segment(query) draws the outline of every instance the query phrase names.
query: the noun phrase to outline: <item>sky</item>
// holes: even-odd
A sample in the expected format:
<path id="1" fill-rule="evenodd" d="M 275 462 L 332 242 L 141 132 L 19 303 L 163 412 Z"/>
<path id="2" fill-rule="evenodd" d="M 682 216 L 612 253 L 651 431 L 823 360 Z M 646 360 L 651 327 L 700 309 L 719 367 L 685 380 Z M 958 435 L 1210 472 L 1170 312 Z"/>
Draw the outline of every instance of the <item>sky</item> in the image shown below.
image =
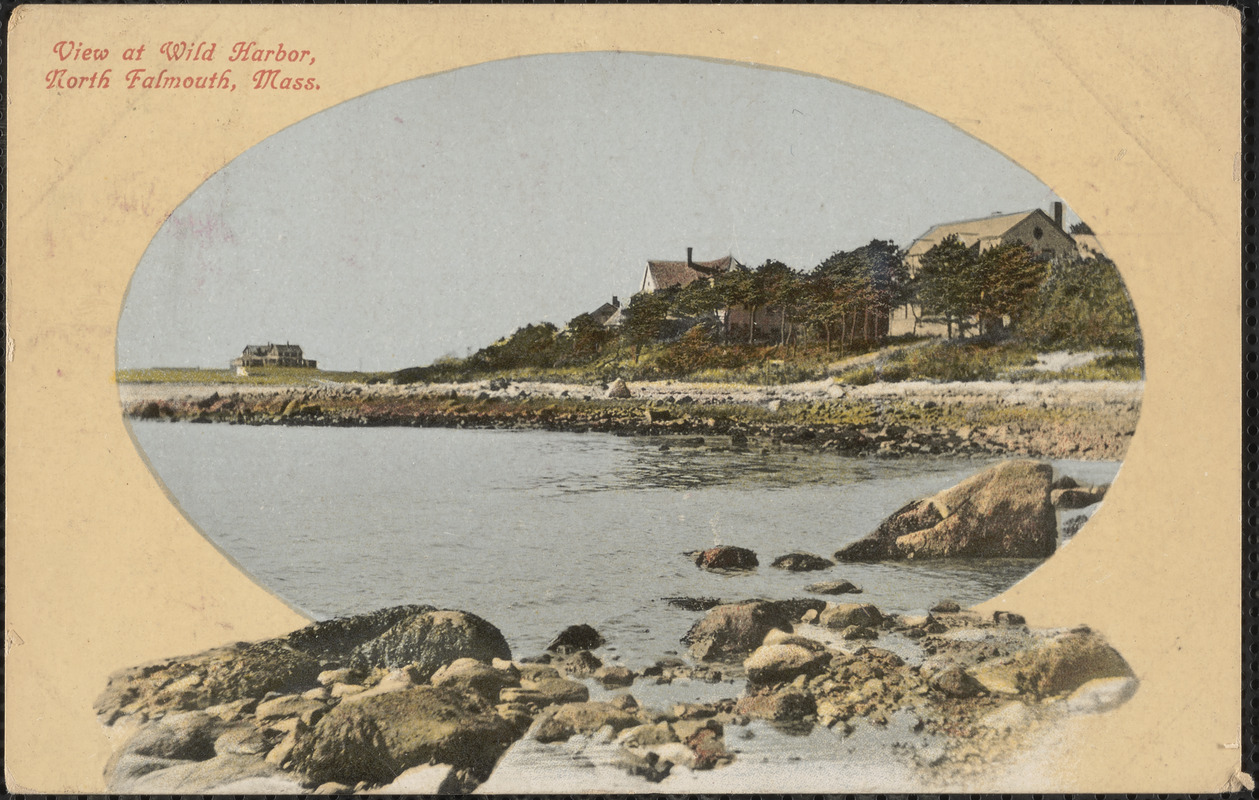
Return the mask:
<path id="1" fill-rule="evenodd" d="M 171 214 L 138 263 L 120 316 L 117 355 L 119 368 L 171 366 L 225 367 L 248 344 L 295 342 L 324 369 L 393 370 L 466 354 L 534 321 L 564 322 L 613 298 L 627 299 L 638 289 L 647 259 L 684 260 L 689 245 L 698 261 L 731 255 L 752 268 L 771 258 L 808 271 L 833 252 L 887 238 L 904 247 L 937 223 L 1040 208 L 1048 211 L 1057 197 L 1047 186 L 999 153 L 940 119 L 898 101 L 827 79 L 759 67 L 659 55 L 590 53 L 536 56 L 489 63 L 393 85 L 319 112 L 255 145 L 208 179 Z"/>

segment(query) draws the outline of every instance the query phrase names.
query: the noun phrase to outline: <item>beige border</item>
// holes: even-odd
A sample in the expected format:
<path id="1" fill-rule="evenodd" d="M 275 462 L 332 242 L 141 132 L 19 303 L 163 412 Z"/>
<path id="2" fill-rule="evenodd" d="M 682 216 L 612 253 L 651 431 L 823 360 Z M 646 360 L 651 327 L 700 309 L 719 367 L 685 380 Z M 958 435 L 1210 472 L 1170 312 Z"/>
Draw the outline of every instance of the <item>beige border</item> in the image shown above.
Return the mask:
<path id="1" fill-rule="evenodd" d="M 1137 697 L 1121 710 L 1088 723 L 1041 791 L 1212 791 L 1221 788 L 1239 761 L 1240 685 L 1240 189 L 1240 24 L 1237 12 L 1218 8 L 862 7 L 643 8 L 495 7 L 82 7 L 20 7 L 10 23 L 8 238 L 6 776 L 11 790 L 98 791 L 108 747 L 89 710 L 109 671 L 145 660 L 290 630 L 303 620 L 236 572 L 171 506 L 137 454 L 120 419 L 112 377 L 116 320 L 131 271 L 167 214 L 215 170 L 262 138 L 331 104 L 419 75 L 527 53 L 603 50 L 663 52 L 762 64 L 824 75 L 891 95 L 954 122 L 1041 177 L 1091 223 L 1126 275 L 1145 333 L 1149 373 L 1144 414 L 1119 480 L 1092 526 L 1032 578 L 992 604 L 1014 606 L 1036 624 L 1088 622 L 1127 655 L 1143 682 Z M 53 42 L 69 38 L 115 49 L 170 39 L 284 41 L 316 52 L 322 89 L 316 94 L 51 92 L 42 87 Z"/>

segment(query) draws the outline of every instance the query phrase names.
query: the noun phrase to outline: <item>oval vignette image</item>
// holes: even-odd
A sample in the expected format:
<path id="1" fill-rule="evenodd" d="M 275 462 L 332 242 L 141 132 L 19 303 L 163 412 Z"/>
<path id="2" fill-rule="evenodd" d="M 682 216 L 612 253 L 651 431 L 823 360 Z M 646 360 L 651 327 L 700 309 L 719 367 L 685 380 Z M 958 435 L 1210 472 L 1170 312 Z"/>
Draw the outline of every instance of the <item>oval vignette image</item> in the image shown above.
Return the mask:
<path id="1" fill-rule="evenodd" d="M 1034 176 L 949 123 L 893 99 L 812 75 L 671 56 L 588 52 L 492 62 L 396 84 L 324 110 L 254 145 L 208 179 L 168 217 L 137 266 L 119 319 L 117 375 L 125 418 L 141 454 L 189 521 L 254 580 L 316 622 L 284 638 L 228 647 L 114 675 L 96 705 L 104 725 L 135 725 L 105 777 L 111 793 L 253 791 L 717 792 L 792 791 L 923 791 L 1005 785 L 1077 715 L 1108 712 L 1139 688 L 1124 657 L 1088 627 L 1047 630 L 1011 611 L 982 616 L 968 609 L 1007 590 L 1076 538 L 1105 534 L 1086 524 L 1116 477 L 1139 415 L 1144 373 L 1140 328 L 1119 272 L 1088 223 Z M 189 741 L 233 743 L 201 752 Z"/>

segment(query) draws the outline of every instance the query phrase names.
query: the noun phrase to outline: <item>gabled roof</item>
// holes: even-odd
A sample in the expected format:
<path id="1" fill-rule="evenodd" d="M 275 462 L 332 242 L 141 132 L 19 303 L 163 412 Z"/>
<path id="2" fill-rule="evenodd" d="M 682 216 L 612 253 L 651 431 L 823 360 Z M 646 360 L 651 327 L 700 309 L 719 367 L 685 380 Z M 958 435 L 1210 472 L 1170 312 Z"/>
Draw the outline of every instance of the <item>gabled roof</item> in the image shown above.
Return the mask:
<path id="1" fill-rule="evenodd" d="M 687 285 L 702 278 L 707 278 L 727 271 L 739 264 L 731 255 L 717 260 L 705 262 L 693 261 L 689 264 L 685 261 L 648 261 L 647 269 L 658 289 L 664 289 Z"/>
<path id="2" fill-rule="evenodd" d="M 1033 210 L 940 224 L 933 227 L 915 241 L 907 251 L 906 256 L 920 256 L 951 235 L 956 235 L 960 242 L 968 247 L 985 240 L 999 239 L 1012 228 L 1035 214 L 1041 214 L 1052 224 L 1052 219 L 1038 208 Z"/>

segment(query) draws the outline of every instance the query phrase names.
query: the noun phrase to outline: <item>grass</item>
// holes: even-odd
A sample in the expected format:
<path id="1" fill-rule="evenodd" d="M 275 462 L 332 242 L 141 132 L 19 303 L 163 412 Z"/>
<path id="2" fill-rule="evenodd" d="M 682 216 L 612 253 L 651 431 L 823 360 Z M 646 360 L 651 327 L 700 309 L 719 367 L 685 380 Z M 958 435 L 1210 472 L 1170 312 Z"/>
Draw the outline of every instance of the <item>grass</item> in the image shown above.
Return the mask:
<path id="1" fill-rule="evenodd" d="M 368 382 L 378 373 L 326 371 L 316 369 L 279 367 L 251 367 L 247 376 L 237 375 L 233 369 L 173 368 L 160 367 L 154 368 L 117 370 L 116 383 L 168 383 L 258 385 L 316 385 L 321 382 Z"/>
<path id="2" fill-rule="evenodd" d="M 1038 349 L 1020 341 L 994 342 L 982 340 L 947 340 L 921 347 L 899 351 L 880 361 L 843 371 L 836 377 L 838 381 L 852 385 L 866 385 L 878 382 L 898 382 L 914 380 L 949 381 L 984 381 L 1007 380 L 1040 382 L 1060 380 L 1098 381 L 1102 380 L 1135 381 L 1143 379 L 1143 370 L 1140 358 L 1134 352 L 1119 352 L 1100 357 L 1082 366 L 1060 371 L 1036 370 Z"/>

